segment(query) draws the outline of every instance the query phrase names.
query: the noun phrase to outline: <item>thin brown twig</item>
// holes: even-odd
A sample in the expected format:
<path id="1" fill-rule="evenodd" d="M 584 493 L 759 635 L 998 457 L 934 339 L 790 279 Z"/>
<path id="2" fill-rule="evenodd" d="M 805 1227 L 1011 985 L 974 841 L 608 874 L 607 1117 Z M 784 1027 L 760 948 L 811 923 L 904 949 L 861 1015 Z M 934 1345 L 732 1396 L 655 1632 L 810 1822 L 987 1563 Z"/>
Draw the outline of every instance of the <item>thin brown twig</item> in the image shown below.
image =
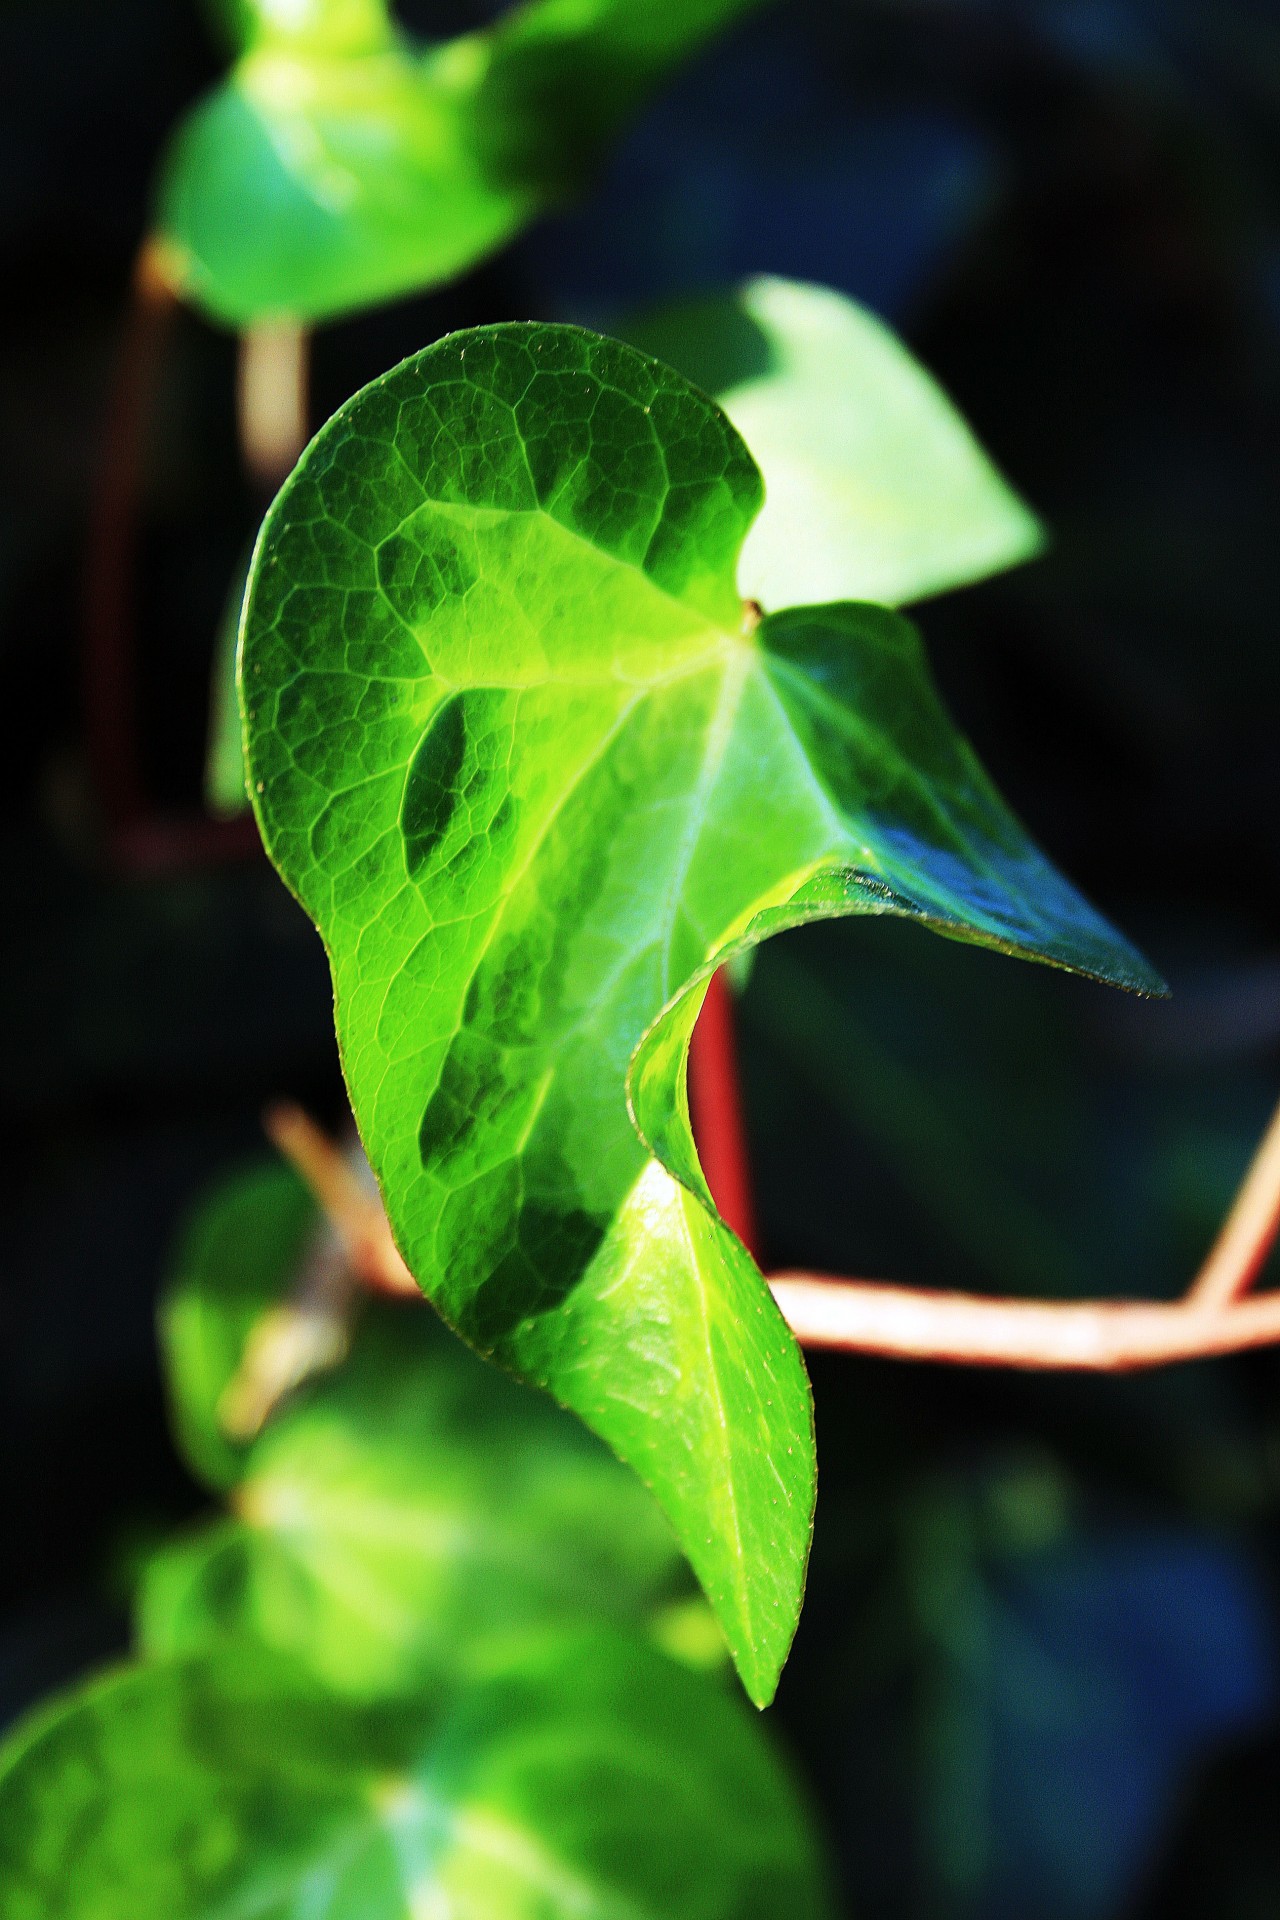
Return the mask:
<path id="1" fill-rule="evenodd" d="M 1125 1300 L 1045 1301 L 970 1295 L 808 1274 L 779 1274 L 769 1281 L 775 1298 L 801 1345 L 886 1357 L 1035 1370 L 1127 1371 L 1280 1343 L 1280 1293 L 1241 1298 L 1263 1266 L 1280 1227 L 1280 1115 L 1276 1116 L 1218 1240 L 1185 1298 L 1171 1303 Z M 353 1266 L 368 1286 L 397 1294 L 417 1294 L 418 1288 L 396 1248 L 377 1192 L 362 1183 L 337 1146 L 297 1107 L 273 1108 L 267 1130 L 307 1182 L 346 1247 Z M 1206 1293 L 1208 1279 L 1220 1293 Z"/>
<path id="2" fill-rule="evenodd" d="M 401 1296 L 418 1296 L 420 1290 L 394 1243 L 387 1217 L 375 1185 L 365 1181 L 347 1156 L 298 1105 L 280 1102 L 267 1110 L 263 1124 L 269 1138 L 300 1175 L 337 1234 L 355 1273 L 373 1290 Z"/>
<path id="3" fill-rule="evenodd" d="M 1109 1300 L 1048 1302 L 957 1294 L 804 1274 L 777 1275 L 770 1281 L 777 1302 L 802 1345 L 889 1356 L 1019 1368 L 1124 1371 L 1280 1343 L 1280 1293 L 1249 1299 L 1243 1297 L 1262 1271 L 1280 1230 L 1280 1112 L 1278 1108 L 1205 1262 L 1182 1300 L 1165 1303 Z"/>
<path id="4" fill-rule="evenodd" d="M 240 337 L 237 374 L 237 410 L 242 457 L 251 480 L 270 498 L 296 464 L 308 438 L 310 334 L 296 321 L 276 320 L 249 326 Z"/>
<path id="5" fill-rule="evenodd" d="M 1201 1268 L 1187 1298 L 1200 1306 L 1223 1306 L 1245 1294 L 1258 1278 L 1280 1231 L 1280 1107 L 1278 1107 L 1251 1162 L 1214 1245 Z"/>
<path id="6" fill-rule="evenodd" d="M 247 1441 L 257 1435 L 284 1398 L 307 1380 L 337 1365 L 349 1351 L 351 1325 L 362 1289 L 331 1223 L 324 1219 L 307 1251 L 292 1295 L 260 1316 L 250 1328 L 239 1363 L 219 1397 L 216 1414 L 223 1431 L 234 1440 Z"/>

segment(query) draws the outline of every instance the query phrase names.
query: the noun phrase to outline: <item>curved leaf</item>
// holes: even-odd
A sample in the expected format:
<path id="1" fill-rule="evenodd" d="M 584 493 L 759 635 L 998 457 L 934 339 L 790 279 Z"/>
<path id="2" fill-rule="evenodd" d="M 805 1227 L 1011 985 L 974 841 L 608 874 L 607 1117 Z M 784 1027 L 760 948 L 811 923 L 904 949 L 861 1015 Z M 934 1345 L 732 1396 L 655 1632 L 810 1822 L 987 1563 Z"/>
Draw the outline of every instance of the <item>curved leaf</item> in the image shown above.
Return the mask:
<path id="1" fill-rule="evenodd" d="M 239 1462 L 230 1515 L 160 1548 L 145 1569 L 139 1597 L 140 1642 L 151 1653 L 175 1655 L 257 1643 L 294 1657 L 340 1692 L 362 1698 L 412 1691 L 462 1671 L 495 1641 L 534 1626 L 606 1620 L 665 1633 L 669 1622 L 687 1625 L 688 1574 L 666 1521 L 644 1488 L 577 1424 L 542 1398 L 483 1367 L 422 1304 L 367 1308 L 346 1361 L 285 1402 Z M 164 1315 L 181 1423 L 201 1437 L 197 1465 L 209 1458 L 207 1430 L 218 1423 L 207 1354 L 245 1350 L 243 1271 L 260 1260 L 232 1230 L 256 1224 L 259 1242 L 284 1248 L 294 1209 L 289 1175 L 241 1180 L 212 1202 L 196 1229 L 205 1258 L 194 1284 L 190 1264 Z M 285 1265 L 277 1271 L 276 1299 L 292 1277 Z"/>
<path id="2" fill-rule="evenodd" d="M 810 1404 L 801 1356 L 752 1260 L 714 1215 L 697 1169 L 683 1094 L 684 1045 L 710 972 L 727 953 L 782 925 L 849 911 L 909 913 L 949 933 L 1150 989 L 1158 984 L 1143 962 L 1055 875 L 1005 810 L 936 703 L 912 629 L 883 609 L 844 606 L 784 612 L 751 631 L 734 582 L 739 549 L 761 499 L 759 472 L 721 411 L 667 367 L 572 327 L 504 326 L 451 337 L 364 390 L 320 434 L 270 512 L 257 548 L 242 630 L 241 672 L 251 784 L 267 848 L 323 933 L 334 973 L 337 1025 L 355 1113 L 410 1269 L 465 1338 L 578 1411 L 653 1486 L 718 1613 L 749 1692 L 769 1698 L 798 1616 L 815 1489 Z M 629 1062 L 651 1028 L 633 1091 L 648 1153 L 626 1109 Z"/>
<path id="3" fill-rule="evenodd" d="M 242 1658 L 146 1667 L 110 1675 L 60 1700 L 11 1737 L 0 1765 L 0 1859 L 6 1920 L 223 1919 L 233 1913 L 282 1920 L 419 1920 L 708 1920 L 814 1920 L 827 1909 L 813 1839 L 795 1792 L 750 1718 L 721 1690 L 637 1643 L 597 1636 L 539 1643 L 471 1689 L 392 1708 L 346 1708 L 308 1687 L 290 1667 Z"/>
<path id="4" fill-rule="evenodd" d="M 1043 544 L 1042 528 L 993 466 L 942 389 L 877 316 L 833 289 L 762 276 L 731 292 L 680 304 L 639 318 L 625 330 L 631 342 L 678 367 L 717 399 L 746 441 L 765 475 L 766 504 L 746 540 L 739 577 L 742 591 L 770 608 L 806 601 L 868 600 L 898 605 L 977 580 L 1032 557 Z"/>
<path id="5" fill-rule="evenodd" d="M 447 281 L 510 239 L 533 217 L 588 178 L 606 146 L 664 74 L 754 0 L 574 0 L 528 0 L 486 30 L 435 48 L 416 47 L 392 26 L 384 0 L 252 0 L 237 9 L 243 51 L 228 80 L 191 113 L 176 135 L 161 172 L 158 219 L 168 258 L 185 294 L 214 316 L 236 326 L 271 316 L 317 321 Z"/>

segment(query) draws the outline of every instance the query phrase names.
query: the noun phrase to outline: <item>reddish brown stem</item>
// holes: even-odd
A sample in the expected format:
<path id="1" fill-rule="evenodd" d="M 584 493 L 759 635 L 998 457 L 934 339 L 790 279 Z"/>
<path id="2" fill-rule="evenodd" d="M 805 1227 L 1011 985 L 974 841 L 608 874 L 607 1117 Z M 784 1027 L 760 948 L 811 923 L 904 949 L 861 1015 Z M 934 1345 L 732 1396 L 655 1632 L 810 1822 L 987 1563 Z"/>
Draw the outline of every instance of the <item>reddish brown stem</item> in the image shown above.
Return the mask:
<path id="1" fill-rule="evenodd" d="M 690 1112 L 699 1158 L 710 1190 L 720 1215 L 754 1256 L 759 1257 L 747 1143 L 736 1058 L 733 1003 L 723 969 L 712 976 L 691 1043 L 688 1076 Z"/>
<path id="2" fill-rule="evenodd" d="M 163 363 L 180 301 L 162 246 L 153 240 L 141 248 L 134 273 L 131 303 L 117 353 L 90 506 L 84 594 L 83 700 L 90 768 L 113 863 L 132 874 L 145 875 L 242 859 L 261 849 L 256 826 L 250 817 L 216 821 L 202 814 L 165 815 L 151 806 L 142 772 L 138 729 L 136 568 L 138 529 L 147 444 L 158 398 Z M 306 434 L 307 338 L 297 327 L 280 325 L 249 333 L 242 345 L 240 397 L 247 469 L 257 484 L 272 491 L 300 453 Z"/>
<path id="3" fill-rule="evenodd" d="M 896 1358 L 1038 1370 L 1126 1371 L 1280 1343 L 1280 1294 L 1206 1301 L 1200 1290 L 1218 1255 L 1216 1247 L 1186 1297 L 1174 1303 L 1105 1300 L 1050 1302 L 967 1295 L 805 1274 L 776 1275 L 770 1282 L 776 1301 L 801 1344 Z M 381 1203 L 342 1153 L 299 1108 L 281 1106 L 268 1115 L 268 1132 L 310 1187 L 338 1234 L 358 1275 L 375 1290 L 414 1295 L 418 1290 L 392 1239 Z M 1250 1218 L 1267 1224 L 1238 1269 L 1259 1273 L 1275 1236 L 1280 1169 L 1268 1146 L 1280 1125 L 1276 1120 L 1246 1179 L 1241 1198 L 1262 1180 L 1259 1167 L 1269 1170 L 1271 1207 L 1250 1206 Z"/>
<path id="4" fill-rule="evenodd" d="M 1222 1306 L 1244 1295 L 1258 1278 L 1280 1231 L 1280 1110 L 1279 1106 L 1249 1167 L 1224 1224 L 1192 1288 L 1189 1298 L 1200 1306 Z"/>
<path id="5" fill-rule="evenodd" d="M 158 248 L 150 242 L 139 253 L 133 277 L 131 303 L 117 353 L 90 505 L 85 578 L 83 684 L 87 746 L 97 794 L 110 830 L 128 829 L 146 813 L 138 754 L 134 647 L 136 534 L 146 441 L 154 411 L 165 350 L 177 308 L 177 297 Z"/>
<path id="6" fill-rule="evenodd" d="M 1048 1302 L 964 1295 L 810 1275 L 779 1275 L 771 1283 L 776 1300 L 803 1345 L 891 1356 L 1022 1368 L 1126 1371 L 1280 1342 L 1280 1293 L 1244 1298 L 1262 1271 L 1280 1230 L 1280 1111 L 1278 1107 L 1210 1253 L 1183 1299 L 1170 1303 L 1119 1301 Z"/>

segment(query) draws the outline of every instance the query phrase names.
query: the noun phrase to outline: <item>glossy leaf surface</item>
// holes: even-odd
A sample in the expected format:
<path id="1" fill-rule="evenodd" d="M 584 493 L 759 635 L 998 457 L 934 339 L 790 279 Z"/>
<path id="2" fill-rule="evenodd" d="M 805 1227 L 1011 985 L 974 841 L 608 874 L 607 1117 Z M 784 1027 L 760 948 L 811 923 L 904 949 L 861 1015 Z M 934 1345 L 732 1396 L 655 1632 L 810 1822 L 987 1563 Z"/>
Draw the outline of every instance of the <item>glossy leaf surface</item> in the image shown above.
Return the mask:
<path id="1" fill-rule="evenodd" d="M 290 1667 L 244 1659 L 159 1665 L 118 1673 L 65 1697 L 9 1739 L 0 1776 L 0 1863 L 6 1920 L 160 1920 L 224 1920 L 231 1914 L 295 1920 L 681 1920 L 811 1920 L 826 1909 L 803 1809 L 755 1724 L 726 1693 L 639 1644 L 596 1636 L 535 1644 L 475 1686 L 389 1709 L 344 1707 L 305 1686 Z"/>
<path id="2" fill-rule="evenodd" d="M 363 1698 L 405 1692 L 462 1671 L 494 1640 L 540 1625 L 607 1620 L 663 1632 L 672 1613 L 687 1627 L 690 1582 L 670 1529 L 651 1497 L 577 1422 L 476 1359 L 420 1303 L 366 1307 L 347 1360 L 287 1399 L 239 1461 L 230 1514 L 164 1546 L 149 1562 L 140 1591 L 139 1623 L 144 1648 L 165 1655 L 211 1650 L 227 1642 L 266 1645 L 303 1663 L 339 1692 Z M 265 1258 L 256 1248 L 289 1249 L 294 1233 L 297 1191 L 289 1173 L 243 1177 L 212 1200 L 192 1229 L 189 1254 L 163 1314 L 181 1432 L 198 1436 L 195 1464 L 214 1459 L 208 1434 L 224 1439 L 217 1410 L 232 1366 L 211 1366 L 243 1355 L 248 1331 L 243 1310 Z M 257 1294 L 259 1314 L 273 1307 L 295 1276 L 281 1264 L 272 1290 Z"/>
<path id="3" fill-rule="evenodd" d="M 1040 526 L 990 462 L 948 397 L 881 320 L 832 289 L 762 276 L 730 293 L 672 307 L 640 319 L 625 331 L 634 343 L 680 369 L 719 401 L 748 444 L 765 477 L 766 502 L 745 543 L 739 577 L 742 592 L 771 610 L 804 601 L 870 600 L 896 606 L 976 580 L 1033 556 L 1043 542 Z"/>
<path id="4" fill-rule="evenodd" d="M 253 0 L 236 11 L 243 50 L 230 76 L 181 126 L 163 167 L 157 216 L 169 259 L 185 294 L 217 318 L 240 327 L 271 315 L 317 321 L 449 280 L 510 239 L 528 220 L 582 183 L 609 142 L 659 79 L 753 0 L 585 0 L 528 0 L 486 30 L 434 48 L 416 46 L 394 27 L 383 0 L 331 0 L 299 6 L 280 0 Z"/>
<path id="5" fill-rule="evenodd" d="M 694 1157 L 683 1091 L 684 1046 L 710 970 L 733 949 L 808 918 L 861 911 L 905 913 L 958 936 L 1146 988 L 1155 976 L 1049 867 L 1004 808 L 935 699 L 914 630 L 892 612 L 851 605 L 782 612 L 751 631 L 734 582 L 738 554 L 762 495 L 752 458 L 720 410 L 667 367 L 575 328 L 508 325 L 451 337 L 358 394 L 318 437 L 267 518 L 250 581 L 240 657 L 251 783 L 267 848 L 320 927 L 333 963 L 338 1029 L 354 1110 L 409 1266 L 464 1337 L 579 1412 L 654 1488 L 717 1611 L 749 1692 L 769 1698 L 799 1613 L 815 1476 L 808 1390 L 800 1355 L 755 1265 L 713 1212 Z"/>

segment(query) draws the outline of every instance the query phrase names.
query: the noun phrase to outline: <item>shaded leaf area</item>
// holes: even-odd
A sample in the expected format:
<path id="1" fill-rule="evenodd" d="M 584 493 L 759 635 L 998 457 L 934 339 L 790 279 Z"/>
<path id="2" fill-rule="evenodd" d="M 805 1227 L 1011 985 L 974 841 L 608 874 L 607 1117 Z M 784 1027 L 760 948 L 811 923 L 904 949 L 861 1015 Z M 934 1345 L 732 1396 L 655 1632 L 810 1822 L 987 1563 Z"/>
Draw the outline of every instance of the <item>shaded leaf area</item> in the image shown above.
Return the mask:
<path id="1" fill-rule="evenodd" d="M 831 288 L 762 276 L 728 292 L 652 311 L 623 326 L 623 337 L 679 369 L 718 401 L 750 448 L 765 480 L 765 503 L 745 542 L 738 576 L 741 592 L 771 609 L 803 602 L 866 600 L 898 605 L 977 580 L 1033 556 L 1044 537 L 1036 521 L 997 472 L 948 398 L 880 319 Z"/>
<path id="2" fill-rule="evenodd" d="M 431 47 L 414 44 L 393 24 L 384 0 L 334 0 L 297 7 L 247 0 L 234 11 L 242 50 L 229 78 L 180 127 L 163 166 L 158 195 L 159 229 L 185 294 L 216 318 L 241 327 L 267 315 L 322 320 L 451 279 L 506 242 L 531 218 L 584 183 L 614 136 L 663 76 L 754 0 L 658 0 L 639 9 L 620 0 L 527 0 L 489 28 Z"/>
<path id="3" fill-rule="evenodd" d="M 537 1625 L 609 1621 L 664 1637 L 696 1657 L 715 1662 L 718 1636 L 694 1592 L 669 1528 L 650 1496 L 581 1426 L 529 1391 L 484 1367 L 420 1303 L 364 1305 L 346 1358 L 283 1401 L 254 1440 L 236 1443 L 229 1418 L 268 1342 L 307 1348 L 307 1261 L 323 1254 L 323 1225 L 291 1172 L 273 1168 L 236 1177 L 211 1197 L 189 1228 L 163 1309 L 162 1328 L 177 1430 L 196 1472 L 228 1492 L 231 1512 L 165 1544 L 146 1564 L 138 1597 L 139 1637 L 146 1652 L 169 1655 L 264 1644 L 303 1663 L 337 1692 L 363 1698 L 405 1692 L 460 1675 L 494 1643 Z"/>
<path id="4" fill-rule="evenodd" d="M 803 1812 L 785 1775 L 740 1703 L 643 1646 L 597 1634 L 532 1641 L 474 1685 L 383 1708 L 338 1706 L 285 1663 L 241 1657 L 126 1669 L 65 1696 L 12 1735 L 0 1771 L 0 1859 L 10 1920 L 107 1920 L 148 1913 L 174 1920 L 210 1920 L 232 1912 L 303 1920 L 413 1920 L 427 1912 L 447 1920 L 734 1920 L 810 1919 L 826 1911 L 819 1870 Z"/>
<path id="5" fill-rule="evenodd" d="M 947 933 L 1153 991 L 1160 982 L 1048 865 L 1005 809 L 936 699 L 914 629 L 890 611 L 851 604 L 774 613 L 753 632 L 735 586 L 739 549 L 761 501 L 760 473 L 723 413 L 679 375 L 631 349 L 572 328 L 505 326 L 452 336 L 357 395 L 320 435 L 268 515 L 245 603 L 241 668 L 251 786 L 268 850 L 323 932 L 334 972 L 338 1028 L 355 1112 L 407 1261 L 444 1314 L 474 1344 L 574 1408 L 654 1487 L 721 1620 L 749 1692 L 769 1698 L 798 1613 L 814 1491 L 808 1389 L 798 1352 L 754 1264 L 714 1215 L 697 1167 L 682 1090 L 686 1041 L 710 970 L 730 952 L 788 924 L 853 912 L 906 914 Z"/>

